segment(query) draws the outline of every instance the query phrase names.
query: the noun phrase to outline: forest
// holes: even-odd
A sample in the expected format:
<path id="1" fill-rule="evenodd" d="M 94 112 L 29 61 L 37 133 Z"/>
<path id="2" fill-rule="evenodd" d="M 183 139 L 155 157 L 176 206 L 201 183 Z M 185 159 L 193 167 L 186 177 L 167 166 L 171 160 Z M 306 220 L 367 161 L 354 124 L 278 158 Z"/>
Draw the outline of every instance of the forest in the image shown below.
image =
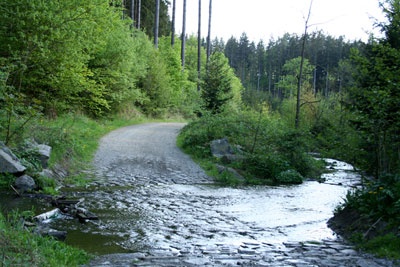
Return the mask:
<path id="1" fill-rule="evenodd" d="M 368 182 L 364 189 L 348 195 L 345 204 L 366 213 L 376 220 L 382 217 L 393 228 L 398 227 L 400 217 L 400 0 L 385 0 L 380 4 L 388 22 L 375 25 L 384 33 L 382 38 L 370 37 L 368 42 L 346 40 L 345 37 L 334 37 L 321 31 L 300 35 L 288 33 L 267 43 L 250 41 L 244 32 L 239 39 L 233 37 L 228 40 L 200 36 L 176 35 L 173 18 L 169 16 L 168 9 L 175 1 L 157 0 L 153 1 L 127 0 L 74 0 L 68 1 L 16 0 L 0 1 L 0 140 L 11 146 L 17 146 L 39 122 L 56 120 L 68 114 L 79 114 L 98 121 L 110 119 L 119 114 L 134 116 L 139 113 L 149 117 L 164 118 L 177 115 L 191 121 L 181 134 L 180 144 L 183 149 L 198 157 L 210 157 L 209 144 L 213 139 L 227 137 L 229 141 L 243 148 L 244 160 L 231 166 L 243 171 L 249 184 L 269 184 L 298 183 L 306 178 L 319 176 L 319 167 L 309 152 L 347 161 L 363 171 Z"/>

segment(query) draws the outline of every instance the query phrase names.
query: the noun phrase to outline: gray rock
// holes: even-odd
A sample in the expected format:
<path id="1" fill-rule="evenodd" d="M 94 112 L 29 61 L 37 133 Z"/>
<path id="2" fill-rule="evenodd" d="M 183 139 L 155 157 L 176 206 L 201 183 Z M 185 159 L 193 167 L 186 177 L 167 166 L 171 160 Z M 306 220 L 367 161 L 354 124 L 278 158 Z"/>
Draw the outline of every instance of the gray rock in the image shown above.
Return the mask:
<path id="1" fill-rule="evenodd" d="M 19 173 L 23 173 L 26 169 L 20 162 L 18 158 L 13 154 L 9 148 L 2 143 L 0 141 L 0 173 L 14 173 L 12 174 Z"/>
<path id="2" fill-rule="evenodd" d="M 47 168 L 48 166 L 48 161 L 50 157 L 52 148 L 49 146 L 45 144 L 39 144 L 35 141 L 34 140 L 30 140 L 25 143 L 24 149 L 31 151 L 33 151 L 38 161 L 40 161 L 42 168 Z"/>
<path id="3" fill-rule="evenodd" d="M 241 175 L 234 169 L 230 167 L 228 167 L 221 165 L 217 164 L 216 166 L 219 173 L 227 172 L 231 174 L 238 180 L 244 182 L 245 180 L 245 178 Z"/>
<path id="4" fill-rule="evenodd" d="M 52 170 L 48 169 L 43 169 L 39 174 L 39 175 L 49 178 L 54 178 L 55 176 L 54 172 Z"/>
<path id="5" fill-rule="evenodd" d="M 221 138 L 223 139 L 213 140 L 210 145 L 212 154 L 214 157 L 221 158 L 227 155 L 231 155 L 235 153 L 234 152 L 227 139 L 228 138 Z"/>
<path id="6" fill-rule="evenodd" d="M 38 225 L 34 232 L 39 235 L 44 236 L 52 237 L 58 240 L 63 241 L 66 239 L 67 233 L 66 231 L 61 231 L 53 229 L 46 225 Z"/>
<path id="7" fill-rule="evenodd" d="M 221 138 L 223 139 L 213 140 L 210 145 L 211 151 L 213 156 L 221 160 L 221 162 L 225 163 L 229 163 L 243 159 L 243 155 L 238 155 L 235 153 L 235 149 L 230 145 L 227 139 L 228 138 Z M 236 151 L 242 152 L 241 151 L 240 147 L 236 147 Z"/>
<path id="8" fill-rule="evenodd" d="M 33 190 L 36 188 L 36 184 L 33 178 L 27 175 L 22 175 L 15 180 L 14 185 L 17 190 L 22 193 L 25 192 Z"/>
<path id="9" fill-rule="evenodd" d="M 48 160 L 49 160 L 52 148 L 50 146 L 43 144 L 38 144 L 37 146 L 39 159 L 43 168 L 47 168 L 48 166 Z"/>

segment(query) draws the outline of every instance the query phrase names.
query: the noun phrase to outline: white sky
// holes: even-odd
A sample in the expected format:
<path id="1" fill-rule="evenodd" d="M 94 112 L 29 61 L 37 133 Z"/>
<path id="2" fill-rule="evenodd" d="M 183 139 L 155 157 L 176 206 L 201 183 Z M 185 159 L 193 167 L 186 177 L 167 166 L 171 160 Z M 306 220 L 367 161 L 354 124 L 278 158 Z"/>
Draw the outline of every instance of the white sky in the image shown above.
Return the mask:
<path id="1" fill-rule="evenodd" d="M 263 39 L 266 44 L 272 37 L 276 39 L 286 33 L 296 33 L 300 35 L 304 32 L 305 21 L 310 5 L 311 0 L 213 0 L 212 19 L 212 26 L 211 30 L 212 40 L 216 37 L 221 38 L 226 42 L 232 35 L 238 39 L 244 31 L 250 40 L 256 42 Z M 379 31 L 372 26 L 376 18 L 379 22 L 384 21 L 384 16 L 379 6 L 379 0 L 314 0 L 312 7 L 309 25 L 315 25 L 309 28 L 309 32 L 320 30 L 335 37 L 344 36 L 348 40 L 368 40 L 369 32 L 379 35 Z M 186 30 L 187 34 L 197 34 L 198 16 L 198 0 L 187 0 L 187 21 Z M 203 37 L 207 36 L 209 0 L 202 0 L 202 28 L 201 33 Z M 182 30 L 182 20 L 183 0 L 176 0 L 176 33 L 180 34 Z"/>

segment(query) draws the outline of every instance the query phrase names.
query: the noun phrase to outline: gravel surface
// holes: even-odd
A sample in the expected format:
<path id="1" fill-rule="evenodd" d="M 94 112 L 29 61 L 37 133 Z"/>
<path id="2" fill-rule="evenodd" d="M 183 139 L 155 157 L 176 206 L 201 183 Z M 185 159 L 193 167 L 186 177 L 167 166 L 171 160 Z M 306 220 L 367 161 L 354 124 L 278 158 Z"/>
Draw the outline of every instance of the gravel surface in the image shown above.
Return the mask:
<path id="1" fill-rule="evenodd" d="M 124 168 L 129 168 L 130 174 L 134 176 L 137 183 L 145 183 L 152 182 L 188 184 L 205 183 L 213 183 L 212 178 L 208 177 L 200 167 L 192 161 L 190 157 L 182 152 L 176 145 L 176 138 L 180 130 L 184 127 L 185 123 L 149 123 L 125 127 L 117 130 L 110 133 L 101 139 L 100 145 L 94 160 L 94 166 L 100 174 L 114 170 L 117 172 Z"/>

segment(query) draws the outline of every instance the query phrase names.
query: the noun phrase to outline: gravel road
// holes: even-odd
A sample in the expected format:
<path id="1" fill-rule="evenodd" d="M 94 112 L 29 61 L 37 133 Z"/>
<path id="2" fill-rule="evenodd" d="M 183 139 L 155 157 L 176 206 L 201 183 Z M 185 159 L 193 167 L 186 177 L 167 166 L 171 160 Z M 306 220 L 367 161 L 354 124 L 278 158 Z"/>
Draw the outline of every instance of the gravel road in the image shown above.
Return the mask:
<path id="1" fill-rule="evenodd" d="M 101 139 L 100 145 L 94 160 L 94 166 L 100 173 L 108 173 L 107 178 L 109 182 L 113 169 L 116 173 L 115 177 L 120 176 L 121 171 L 128 171 L 131 176 L 135 177 L 135 182 L 140 184 L 145 183 L 172 183 L 187 184 L 212 183 L 212 179 L 207 176 L 204 171 L 176 146 L 176 138 L 184 123 L 149 123 L 125 127 L 117 130 L 110 133 Z"/>

